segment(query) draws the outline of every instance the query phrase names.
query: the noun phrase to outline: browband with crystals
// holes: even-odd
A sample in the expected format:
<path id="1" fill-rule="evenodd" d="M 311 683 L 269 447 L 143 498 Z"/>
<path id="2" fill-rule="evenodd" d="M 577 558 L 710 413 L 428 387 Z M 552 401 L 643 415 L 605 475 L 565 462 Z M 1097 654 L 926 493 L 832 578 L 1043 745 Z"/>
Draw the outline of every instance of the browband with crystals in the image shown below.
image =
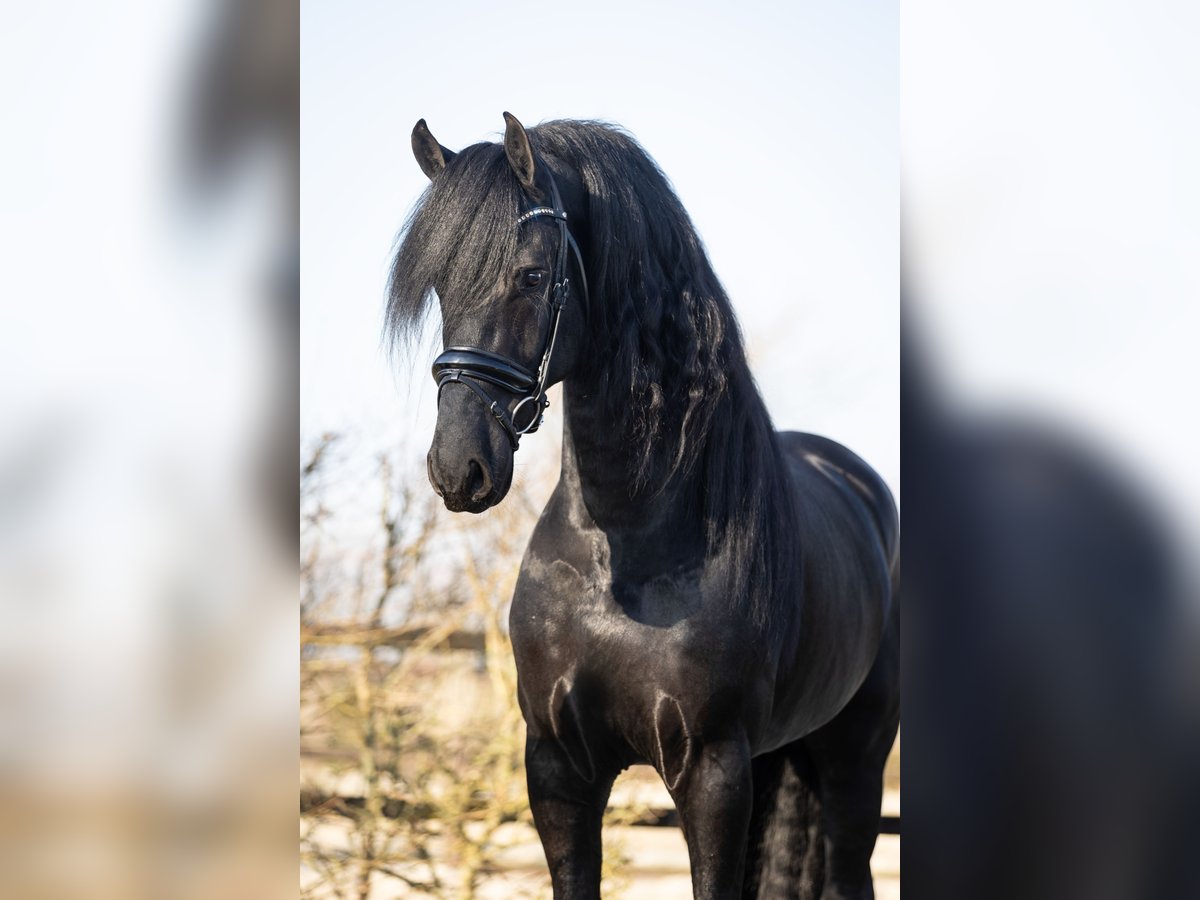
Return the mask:
<path id="1" fill-rule="evenodd" d="M 541 216 L 547 216 L 566 221 L 568 215 L 564 210 L 547 207 L 537 207 L 527 211 L 518 218 L 516 223 L 518 226 L 533 218 Z"/>

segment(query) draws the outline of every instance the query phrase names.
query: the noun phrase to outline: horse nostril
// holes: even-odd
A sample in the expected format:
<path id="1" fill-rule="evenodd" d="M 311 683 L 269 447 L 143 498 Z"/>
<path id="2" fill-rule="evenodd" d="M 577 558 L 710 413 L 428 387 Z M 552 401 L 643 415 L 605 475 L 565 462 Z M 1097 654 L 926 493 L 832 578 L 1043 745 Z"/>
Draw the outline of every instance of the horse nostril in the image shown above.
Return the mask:
<path id="1" fill-rule="evenodd" d="M 473 501 L 480 502 L 488 496 L 491 490 L 490 480 L 484 467 L 477 460 L 472 459 L 469 464 L 469 470 L 467 482 L 467 489 Z"/>

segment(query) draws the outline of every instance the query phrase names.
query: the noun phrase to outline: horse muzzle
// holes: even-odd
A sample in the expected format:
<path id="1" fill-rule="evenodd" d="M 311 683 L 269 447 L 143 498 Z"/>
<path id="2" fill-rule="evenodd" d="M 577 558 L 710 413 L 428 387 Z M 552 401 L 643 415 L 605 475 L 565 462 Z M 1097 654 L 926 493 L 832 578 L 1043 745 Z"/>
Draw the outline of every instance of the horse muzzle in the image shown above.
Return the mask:
<path id="1" fill-rule="evenodd" d="M 498 435 L 487 433 L 485 424 L 480 416 L 473 428 L 457 427 L 438 430 L 427 457 L 427 470 L 430 483 L 449 511 L 480 513 L 502 502 L 511 485 L 513 464 L 512 456 L 505 442 L 498 440 Z"/>

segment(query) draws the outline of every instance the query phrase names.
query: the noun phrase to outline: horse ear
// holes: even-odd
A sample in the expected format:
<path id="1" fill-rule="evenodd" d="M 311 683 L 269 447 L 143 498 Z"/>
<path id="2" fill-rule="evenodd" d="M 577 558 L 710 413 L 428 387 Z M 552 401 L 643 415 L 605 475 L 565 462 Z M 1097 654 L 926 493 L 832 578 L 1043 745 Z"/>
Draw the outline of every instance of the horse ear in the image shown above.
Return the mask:
<path id="1" fill-rule="evenodd" d="M 412 132 L 411 141 L 414 155 L 421 169 L 428 178 L 432 179 L 442 171 L 449 161 L 453 159 L 456 154 L 439 144 L 428 129 L 426 122 L 422 117 L 416 124 Z"/>
<path id="2" fill-rule="evenodd" d="M 533 153 L 527 133 L 521 123 L 510 113 L 506 111 L 503 115 L 506 122 L 505 147 L 507 158 L 523 187 L 527 190 L 533 190 L 536 170 Z"/>

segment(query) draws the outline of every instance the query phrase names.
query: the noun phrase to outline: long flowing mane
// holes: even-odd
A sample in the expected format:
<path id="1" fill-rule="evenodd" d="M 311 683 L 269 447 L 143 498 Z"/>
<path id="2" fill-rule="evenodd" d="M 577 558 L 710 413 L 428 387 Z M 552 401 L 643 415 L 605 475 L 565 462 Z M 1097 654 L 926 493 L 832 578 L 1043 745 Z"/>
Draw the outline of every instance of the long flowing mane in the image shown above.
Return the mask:
<path id="1" fill-rule="evenodd" d="M 552 121 L 527 130 L 534 150 L 555 172 L 571 170 L 581 177 L 587 204 L 585 226 L 579 231 L 592 299 L 588 314 L 600 402 L 635 451 L 629 476 L 631 493 L 652 494 L 673 478 L 700 478 L 710 554 L 722 558 L 725 583 L 717 587 L 761 624 L 793 635 L 801 584 L 794 493 L 772 424 L 747 365 L 741 335 L 728 298 L 712 268 L 698 233 L 663 172 L 634 139 L 611 125 L 585 121 Z M 448 320 L 470 315 L 483 286 L 495 282 L 516 251 L 520 187 L 500 144 L 480 143 L 462 150 L 432 184 L 405 225 L 391 271 L 386 328 L 395 340 L 414 333 L 436 290 Z"/>

